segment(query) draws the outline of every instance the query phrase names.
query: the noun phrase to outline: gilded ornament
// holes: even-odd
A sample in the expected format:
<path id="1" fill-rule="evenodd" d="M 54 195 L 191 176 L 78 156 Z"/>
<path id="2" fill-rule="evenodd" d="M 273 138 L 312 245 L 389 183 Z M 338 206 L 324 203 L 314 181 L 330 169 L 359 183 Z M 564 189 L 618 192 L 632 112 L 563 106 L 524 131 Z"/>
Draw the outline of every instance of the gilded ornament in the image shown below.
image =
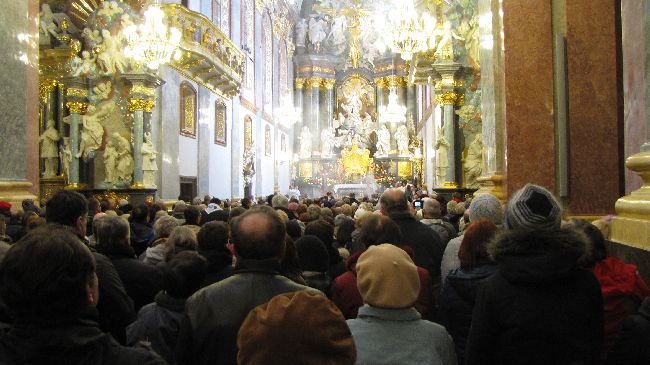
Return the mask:
<path id="1" fill-rule="evenodd" d="M 82 102 L 72 101 L 68 101 L 66 104 L 71 113 L 82 114 L 84 114 L 88 106 L 88 103 Z"/>
<path id="2" fill-rule="evenodd" d="M 299 176 L 303 178 L 311 178 L 313 174 L 313 167 L 311 162 L 301 162 L 299 166 Z"/>
<path id="3" fill-rule="evenodd" d="M 370 151 L 367 149 L 360 149 L 356 140 L 354 140 L 350 149 L 346 149 L 341 152 L 341 158 L 340 162 L 347 176 L 359 175 L 366 174 L 372 163 L 372 159 L 370 156 Z"/>
<path id="4" fill-rule="evenodd" d="M 141 182 L 134 182 L 131 186 L 132 189 L 145 189 L 145 185 Z"/>
<path id="5" fill-rule="evenodd" d="M 387 81 L 382 77 L 378 78 L 375 78 L 375 84 L 376 84 L 378 88 L 386 89 L 387 87 Z"/>
<path id="6" fill-rule="evenodd" d="M 328 90 L 333 90 L 336 80 L 334 79 L 323 79 L 322 84 L 322 86 Z"/>
<path id="7" fill-rule="evenodd" d="M 55 90 L 58 83 L 56 80 L 45 80 L 39 83 L 39 93 L 41 101 L 45 104 L 48 100 L 49 94 Z"/>
<path id="8" fill-rule="evenodd" d="M 435 96 L 436 101 L 440 104 L 445 105 L 454 105 L 459 106 L 464 105 L 464 94 L 457 93 L 452 91 L 440 93 Z"/>
<path id="9" fill-rule="evenodd" d="M 130 95 L 134 95 L 136 94 L 153 97 L 155 96 L 155 89 L 150 87 L 147 87 L 143 85 L 135 85 L 131 88 L 130 93 Z"/>
<path id="10" fill-rule="evenodd" d="M 311 77 L 307 81 L 312 88 L 319 88 L 323 81 L 323 78 L 317 77 Z"/>
<path id="11" fill-rule="evenodd" d="M 412 175 L 412 171 L 411 162 L 409 161 L 398 161 L 398 176 L 401 177 L 408 177 Z"/>
<path id="12" fill-rule="evenodd" d="M 302 89 L 304 87 L 306 80 L 303 78 L 295 78 L 294 82 L 295 84 L 295 88 L 298 89 Z"/>
<path id="13" fill-rule="evenodd" d="M 152 110 L 155 106 L 155 100 L 151 99 L 145 99 L 135 98 L 133 99 L 129 99 L 128 104 L 128 106 L 129 112 L 133 112 L 138 110 L 142 110 L 146 112 L 151 112 Z"/>
<path id="14" fill-rule="evenodd" d="M 88 95 L 88 90 L 79 88 L 68 88 L 66 91 L 66 95 L 67 97 L 71 97 L 86 98 Z"/>

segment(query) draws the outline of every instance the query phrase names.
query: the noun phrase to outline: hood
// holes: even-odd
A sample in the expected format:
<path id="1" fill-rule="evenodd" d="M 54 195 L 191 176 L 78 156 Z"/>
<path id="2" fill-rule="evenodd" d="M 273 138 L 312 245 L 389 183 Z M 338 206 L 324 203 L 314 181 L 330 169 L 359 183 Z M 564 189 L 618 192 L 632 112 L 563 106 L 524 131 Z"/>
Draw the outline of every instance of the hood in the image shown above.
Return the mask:
<path id="1" fill-rule="evenodd" d="M 578 261 L 587 251 L 587 238 L 583 233 L 570 229 L 562 229 L 558 230 L 513 230 L 499 233 L 488 246 L 488 251 L 494 260 L 498 263 L 500 273 L 509 281 L 515 283 L 541 284 L 555 282 L 571 276 L 579 268 Z"/>
<path id="2" fill-rule="evenodd" d="M 494 264 L 487 264 L 475 268 L 470 271 L 463 271 L 462 269 L 458 269 L 450 273 L 447 277 L 447 281 L 444 285 L 450 285 L 459 296 L 465 301 L 470 303 L 474 303 L 481 281 L 488 278 L 497 270 L 497 266 Z"/>

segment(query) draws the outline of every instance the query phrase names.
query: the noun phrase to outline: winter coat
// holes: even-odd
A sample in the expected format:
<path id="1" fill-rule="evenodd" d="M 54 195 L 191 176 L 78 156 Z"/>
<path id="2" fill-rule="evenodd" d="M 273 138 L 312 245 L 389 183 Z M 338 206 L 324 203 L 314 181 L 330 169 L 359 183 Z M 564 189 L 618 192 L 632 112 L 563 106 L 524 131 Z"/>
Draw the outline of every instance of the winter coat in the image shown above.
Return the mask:
<path id="1" fill-rule="evenodd" d="M 165 242 L 163 241 L 152 247 L 147 248 L 143 255 L 142 261 L 146 264 L 152 266 L 156 266 L 160 263 L 165 261 L 165 252 L 167 248 Z"/>
<path id="2" fill-rule="evenodd" d="M 444 246 L 452 239 L 456 237 L 457 232 L 452 224 L 441 219 L 432 219 L 426 218 L 419 221 L 426 225 L 430 228 L 434 230 L 440 237 Z"/>
<path id="3" fill-rule="evenodd" d="M 97 322 L 86 319 L 76 319 L 58 323 L 25 323 L 18 321 L 5 333 L 0 334 L 0 363 L 10 365 L 21 365 L 25 364 L 36 365 L 46 364 L 51 365 L 91 365 L 151 365 L 166 364 L 166 362 L 153 352 L 140 348 L 122 347 L 110 335 L 103 332 L 99 329 Z"/>
<path id="4" fill-rule="evenodd" d="M 572 230 L 536 231 L 515 230 L 501 233 L 488 249 L 498 266 L 497 271 L 480 286 L 476 301 L 466 351 L 466 364 L 593 364 L 598 362 L 603 334 L 603 304 L 599 284 L 592 272 L 579 268 L 578 259 L 586 253 L 586 236 Z"/>
<path id="5" fill-rule="evenodd" d="M 464 235 L 451 239 L 447 244 L 444 250 L 443 256 L 441 262 L 441 283 L 445 283 L 447 275 L 452 271 L 458 269 L 460 266 L 460 261 L 458 255 L 459 251 Z"/>
<path id="6" fill-rule="evenodd" d="M 352 255 L 347 259 L 346 264 L 348 271 L 336 278 L 330 289 L 331 299 L 342 312 L 346 319 L 352 319 L 357 317 L 358 309 L 363 306 L 363 299 L 357 286 L 357 276 L 356 265 L 359 258 L 365 250 Z M 431 277 L 425 268 L 417 267 L 420 281 L 420 293 L 414 307 L 425 319 L 431 318 L 435 312 L 433 292 Z M 406 251 L 412 258 L 413 254 L 409 246 L 398 246 Z"/>
<path id="7" fill-rule="evenodd" d="M 185 314 L 182 321 L 176 349 L 177 361 L 181 364 L 189 365 L 216 364 L 236 364 L 237 356 L 237 348 L 236 344 L 238 331 L 245 318 L 252 309 L 259 305 L 267 302 L 276 295 L 301 290 L 307 290 L 320 295 L 324 295 L 320 291 L 295 283 L 279 274 L 280 267 L 278 261 L 274 259 L 264 260 L 247 260 L 241 259 L 238 263 L 233 276 L 202 289 L 189 298 L 186 304 Z"/>
<path id="8" fill-rule="evenodd" d="M 330 292 L 331 280 L 327 273 L 323 272 L 307 271 L 303 271 L 302 276 L 308 286 L 312 288 L 317 289 L 323 292 L 326 296 L 330 297 Z"/>
<path id="9" fill-rule="evenodd" d="M 457 364 L 453 343 L 451 338 L 443 326 L 421 319 L 420 315 L 414 308 L 400 309 L 384 309 L 365 305 L 359 309 L 359 317 L 347 321 L 357 349 L 357 364 L 368 364 L 379 365 L 383 364 L 418 365 L 453 365 Z"/>
<path id="10" fill-rule="evenodd" d="M 628 317 L 624 322 L 622 327 L 620 339 L 608 354 L 606 365 L 617 365 L 621 364 L 630 365 L 645 365 L 650 364 L 650 298 L 646 298 L 639 308 L 638 312 Z"/>
<path id="11" fill-rule="evenodd" d="M 443 285 L 441 295 L 439 301 L 439 316 L 440 322 L 447 330 L 453 338 L 459 363 L 463 364 L 466 344 L 471 324 L 473 310 L 479 286 L 482 282 L 493 274 L 496 270 L 498 266 L 491 264 L 479 266 L 467 271 L 460 269 L 451 272 Z"/>
<path id="12" fill-rule="evenodd" d="M 132 346 L 136 344 L 140 341 L 150 342 L 152 349 L 156 352 L 170 364 L 175 364 L 174 351 L 185 306 L 186 298 L 175 298 L 170 296 L 164 291 L 160 291 L 155 298 L 155 302 L 145 306 L 139 311 L 137 320 L 126 328 L 127 341 L 127 345 Z"/>
<path id="13" fill-rule="evenodd" d="M 144 252 L 149 245 L 150 242 L 154 240 L 155 234 L 153 229 L 150 225 L 136 222 L 132 222 L 130 225 L 130 235 L 131 245 L 138 256 Z"/>
<path id="14" fill-rule="evenodd" d="M 402 239 L 400 243 L 411 247 L 414 253 L 413 258 L 414 263 L 418 266 L 428 270 L 434 282 L 439 285 L 440 269 L 440 265 L 445 246 L 437 233 L 425 225 L 416 220 L 409 211 L 401 213 L 394 213 L 389 216 L 400 228 L 402 235 Z"/>
<path id="15" fill-rule="evenodd" d="M 122 281 L 127 293 L 134 300 L 134 307 L 136 312 L 145 305 L 153 302 L 155 296 L 162 288 L 162 274 L 158 268 L 140 262 L 136 257 L 132 248 L 127 246 L 114 247 L 109 251 L 103 252 L 112 262 Z"/>
<path id="16" fill-rule="evenodd" d="M 234 268 L 232 265 L 232 256 L 224 251 L 216 250 L 203 250 L 199 249 L 198 253 L 207 260 L 208 264 L 206 272 L 206 277 L 203 286 L 207 286 L 229 277 L 233 274 Z"/>

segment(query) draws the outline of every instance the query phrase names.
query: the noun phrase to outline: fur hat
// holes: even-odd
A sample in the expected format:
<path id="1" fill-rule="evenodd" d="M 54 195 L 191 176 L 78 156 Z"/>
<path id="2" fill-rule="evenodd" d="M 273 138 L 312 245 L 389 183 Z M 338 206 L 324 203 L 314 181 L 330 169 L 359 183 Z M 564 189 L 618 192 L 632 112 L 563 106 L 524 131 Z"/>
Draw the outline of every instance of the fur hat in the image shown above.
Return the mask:
<path id="1" fill-rule="evenodd" d="M 496 225 L 499 225 L 503 223 L 503 214 L 500 201 L 493 194 L 482 194 L 472 199 L 469 209 L 469 214 L 470 222 L 478 221 L 482 219 L 486 219 L 492 222 Z"/>
<path id="2" fill-rule="evenodd" d="M 238 354 L 236 363 L 253 365 L 260 364 L 354 364 L 356 359 L 356 350 L 351 333 L 340 310 L 326 297 L 306 291 L 297 291 L 276 296 L 268 302 L 257 307 L 250 312 L 240 328 L 237 340 Z"/>
<path id="3" fill-rule="evenodd" d="M 504 227 L 509 230 L 521 228 L 526 229 L 559 229 L 561 225 L 561 217 L 562 213 L 560 205 L 551 192 L 540 186 L 532 184 L 528 184 L 513 195 L 508 202 L 504 219 Z"/>
<path id="4" fill-rule="evenodd" d="M 359 258 L 356 265 L 358 289 L 365 303 L 375 307 L 386 308 L 407 308 L 412 306 L 416 301 L 420 291 L 420 282 L 417 267 L 413 262 L 410 256 L 402 249 L 391 244 L 382 244 L 369 247 Z"/>
<path id="5" fill-rule="evenodd" d="M 272 207 L 275 208 L 279 208 L 277 207 L 288 209 L 289 203 L 289 201 L 287 197 L 281 194 L 276 194 L 272 199 Z"/>

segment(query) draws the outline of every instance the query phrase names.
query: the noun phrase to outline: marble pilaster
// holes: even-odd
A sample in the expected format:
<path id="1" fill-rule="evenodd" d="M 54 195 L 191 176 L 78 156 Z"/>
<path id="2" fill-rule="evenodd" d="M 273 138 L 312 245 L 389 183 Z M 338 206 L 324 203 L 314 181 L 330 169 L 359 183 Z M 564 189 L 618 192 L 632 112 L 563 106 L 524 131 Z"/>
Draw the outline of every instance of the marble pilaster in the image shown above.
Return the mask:
<path id="1" fill-rule="evenodd" d="M 68 188 L 76 189 L 80 187 L 80 161 L 78 156 L 80 144 L 80 125 L 82 122 L 82 115 L 85 114 L 88 104 L 87 96 L 88 92 L 87 82 L 84 78 L 74 77 L 63 78 L 66 89 L 66 105 L 70 113 L 70 130 L 69 139 L 71 155 L 68 180 Z"/>
<path id="2" fill-rule="evenodd" d="M 460 146 L 458 142 L 460 133 L 456 121 L 455 109 L 456 105 L 460 103 L 462 95 L 456 87 L 455 76 L 461 65 L 453 62 L 434 63 L 434 68 L 442 77 L 442 81 L 436 86 L 436 99 L 442 106 L 442 125 L 444 132 L 444 138 L 448 144 L 447 149 L 447 156 L 448 166 L 445 182 L 438 182 L 438 186 L 441 187 L 442 183 L 447 187 L 455 187 L 460 186 L 461 180 L 461 167 L 460 159 L 461 155 L 459 150 Z"/>
<path id="3" fill-rule="evenodd" d="M 231 118 L 228 119 L 231 126 L 231 132 L 228 137 L 231 151 L 231 177 L 230 181 L 231 187 L 231 198 L 242 198 L 243 194 L 242 167 L 241 162 L 243 151 L 243 116 L 240 111 L 241 105 L 239 97 L 234 97 L 231 103 L 230 114 Z M 230 1 L 231 9 L 231 38 L 235 44 L 241 44 L 241 1 Z"/>
<path id="4" fill-rule="evenodd" d="M 180 183 L 179 178 L 180 174 L 179 163 L 180 108 L 178 107 L 179 93 L 179 87 L 181 80 L 181 76 L 173 69 L 164 65 L 160 71 L 160 77 L 167 82 L 161 89 L 162 90 L 159 104 L 160 108 L 155 108 L 152 120 L 152 125 L 157 131 L 157 135 L 156 144 L 160 150 L 158 163 L 159 163 L 160 182 L 158 186 L 158 194 L 160 198 L 168 200 L 177 200 L 180 194 Z"/>
<path id="5" fill-rule="evenodd" d="M 313 77 L 308 80 L 308 89 L 311 93 L 310 104 L 310 113 L 309 117 L 310 123 L 309 125 L 311 130 L 312 138 L 312 151 L 320 151 L 321 110 L 320 95 L 320 88 L 322 83 L 322 79 L 317 77 Z"/>
<path id="6" fill-rule="evenodd" d="M 322 123 L 323 128 L 328 127 L 332 127 L 333 123 L 334 111 L 334 102 L 335 104 L 334 95 L 334 91 L 335 79 L 324 79 L 323 82 L 323 86 L 325 90 L 324 97 L 325 110 L 324 111 L 324 119 Z"/>
<path id="7" fill-rule="evenodd" d="M 209 124 L 214 124 L 214 102 L 211 102 L 210 91 L 203 86 L 199 86 L 198 91 L 197 105 L 200 111 L 206 111 L 198 113 L 198 158 L 197 181 L 197 195 L 200 197 L 210 193 L 210 169 L 211 165 L 210 156 L 210 149 L 215 140 Z"/>

